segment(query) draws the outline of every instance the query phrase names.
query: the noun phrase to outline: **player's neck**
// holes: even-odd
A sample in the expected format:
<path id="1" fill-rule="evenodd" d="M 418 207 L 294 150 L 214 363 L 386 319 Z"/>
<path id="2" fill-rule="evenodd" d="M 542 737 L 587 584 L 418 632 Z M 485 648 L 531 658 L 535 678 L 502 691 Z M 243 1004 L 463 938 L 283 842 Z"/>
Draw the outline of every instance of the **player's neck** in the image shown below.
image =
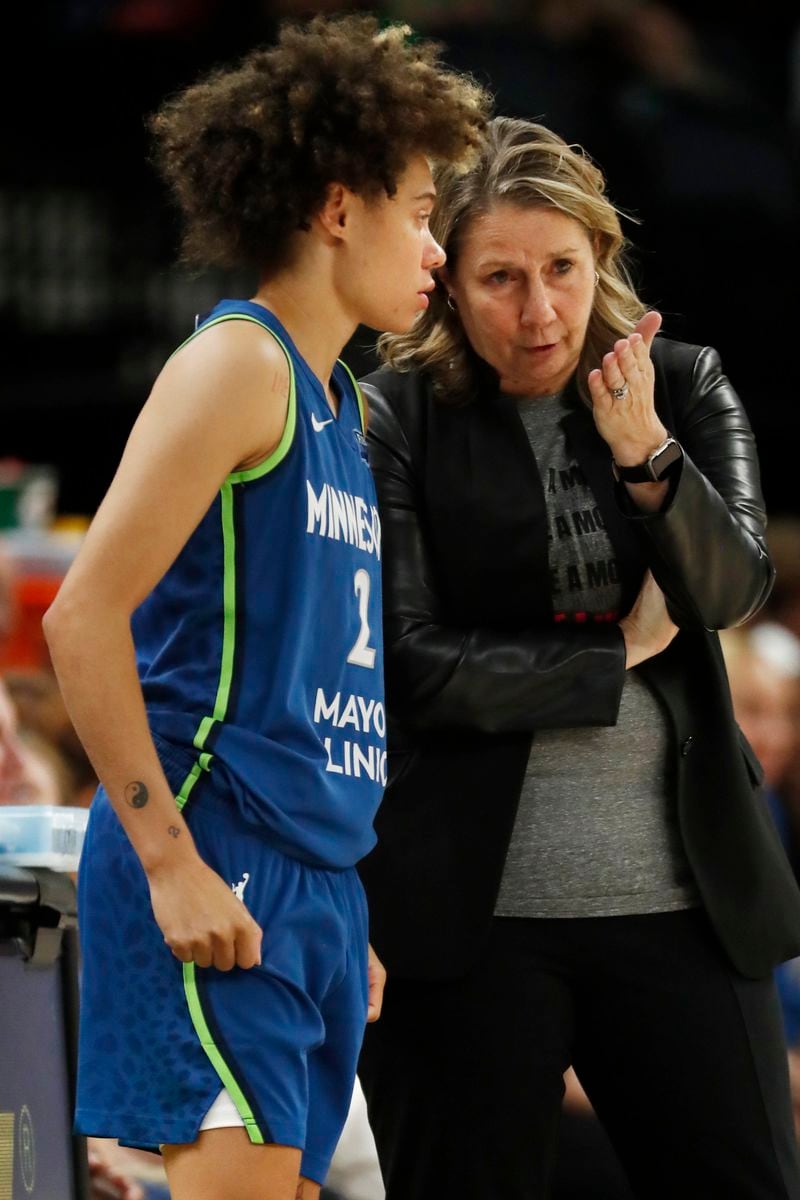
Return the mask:
<path id="1" fill-rule="evenodd" d="M 284 273 L 262 283 L 253 298 L 274 313 L 284 326 L 311 370 L 330 396 L 329 384 L 334 365 L 344 346 L 355 331 L 356 325 L 343 309 L 334 289 L 327 286 L 323 276 L 294 272 Z"/>

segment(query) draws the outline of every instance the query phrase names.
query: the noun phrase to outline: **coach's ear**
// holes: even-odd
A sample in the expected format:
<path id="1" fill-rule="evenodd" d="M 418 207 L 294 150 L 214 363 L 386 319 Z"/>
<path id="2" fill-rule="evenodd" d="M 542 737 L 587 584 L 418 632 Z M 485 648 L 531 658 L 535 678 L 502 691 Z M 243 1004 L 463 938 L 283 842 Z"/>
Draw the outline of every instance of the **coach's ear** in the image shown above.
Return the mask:
<path id="1" fill-rule="evenodd" d="M 325 202 L 314 218 L 327 243 L 331 245 L 346 240 L 348 227 L 354 203 L 357 199 L 354 193 L 343 184 L 333 183 L 328 185 Z"/>

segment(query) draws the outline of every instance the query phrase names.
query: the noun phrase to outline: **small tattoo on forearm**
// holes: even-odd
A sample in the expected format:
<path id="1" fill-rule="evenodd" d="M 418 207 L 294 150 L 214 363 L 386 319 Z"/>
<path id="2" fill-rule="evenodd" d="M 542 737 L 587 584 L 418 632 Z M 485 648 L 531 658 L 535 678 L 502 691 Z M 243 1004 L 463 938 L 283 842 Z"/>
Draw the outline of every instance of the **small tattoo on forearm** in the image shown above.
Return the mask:
<path id="1" fill-rule="evenodd" d="M 132 808 L 139 809 L 145 807 L 149 799 L 149 792 L 145 784 L 140 781 L 135 781 L 128 784 L 124 791 L 125 800 Z"/>
<path id="2" fill-rule="evenodd" d="M 168 826 L 168 832 L 172 838 L 177 838 L 180 833 L 180 829 L 173 825 Z"/>

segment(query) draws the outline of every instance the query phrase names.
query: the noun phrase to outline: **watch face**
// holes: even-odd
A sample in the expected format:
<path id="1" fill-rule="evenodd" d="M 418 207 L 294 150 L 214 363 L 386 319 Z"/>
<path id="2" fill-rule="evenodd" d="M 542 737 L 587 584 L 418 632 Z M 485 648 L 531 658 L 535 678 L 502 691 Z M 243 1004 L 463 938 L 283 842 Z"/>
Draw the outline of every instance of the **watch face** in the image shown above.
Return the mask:
<path id="1" fill-rule="evenodd" d="M 663 450 L 662 452 L 651 459 L 651 466 L 656 479 L 661 479 L 671 466 L 682 457 L 682 450 L 679 444 L 672 440 Z"/>

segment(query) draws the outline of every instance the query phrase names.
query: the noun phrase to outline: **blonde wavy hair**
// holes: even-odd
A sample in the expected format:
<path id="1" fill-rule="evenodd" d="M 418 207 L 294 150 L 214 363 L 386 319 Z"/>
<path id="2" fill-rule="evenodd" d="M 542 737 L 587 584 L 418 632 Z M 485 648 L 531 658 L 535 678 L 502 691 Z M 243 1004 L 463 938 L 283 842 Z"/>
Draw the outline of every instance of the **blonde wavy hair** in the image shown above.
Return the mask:
<path id="1" fill-rule="evenodd" d="M 475 165 L 466 172 L 450 164 L 439 164 L 434 171 L 438 199 L 431 223 L 432 232 L 447 254 L 450 271 L 457 265 L 460 245 L 471 222 L 502 202 L 525 208 L 552 207 L 577 220 L 587 231 L 594 250 L 598 278 L 584 344 L 577 369 L 577 386 L 583 400 L 590 403 L 586 376 L 619 337 L 629 334 L 647 309 L 634 290 L 624 258 L 628 244 L 622 232 L 618 211 L 606 196 L 604 175 L 580 146 L 570 145 L 546 127 L 526 120 L 497 117 L 489 123 L 486 143 Z M 440 282 L 427 309 L 406 335 L 383 334 L 377 342 L 380 359 L 398 371 L 423 370 L 431 374 L 438 399 L 463 403 L 477 396 L 483 364 L 470 346 L 457 314 L 447 306 L 447 294 Z"/>

